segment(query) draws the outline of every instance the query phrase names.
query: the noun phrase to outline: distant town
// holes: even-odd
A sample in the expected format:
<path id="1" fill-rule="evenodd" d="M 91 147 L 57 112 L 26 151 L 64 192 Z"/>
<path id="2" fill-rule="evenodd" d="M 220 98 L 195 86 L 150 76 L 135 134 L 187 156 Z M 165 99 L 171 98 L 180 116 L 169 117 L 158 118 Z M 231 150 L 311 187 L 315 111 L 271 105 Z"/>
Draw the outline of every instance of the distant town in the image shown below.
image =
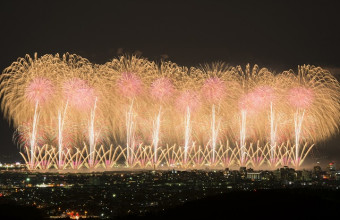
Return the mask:
<path id="1" fill-rule="evenodd" d="M 340 190 L 340 170 L 336 169 L 336 163 L 329 163 L 328 167 L 323 169 L 317 165 L 311 170 L 297 170 L 287 167 L 283 167 L 276 170 L 254 170 L 250 168 L 242 167 L 238 170 L 200 170 L 182 171 L 178 170 L 156 171 L 114 171 L 86 173 L 50 173 L 34 172 L 26 170 L 25 166 L 19 163 L 13 164 L 0 164 L 0 201 L 12 202 L 18 205 L 34 207 L 40 210 L 46 218 L 69 218 L 73 219 L 86 218 L 108 218 L 131 215 L 142 216 L 150 212 L 161 212 L 175 206 L 212 195 L 221 194 L 236 191 L 252 191 L 264 189 L 299 188 Z"/>

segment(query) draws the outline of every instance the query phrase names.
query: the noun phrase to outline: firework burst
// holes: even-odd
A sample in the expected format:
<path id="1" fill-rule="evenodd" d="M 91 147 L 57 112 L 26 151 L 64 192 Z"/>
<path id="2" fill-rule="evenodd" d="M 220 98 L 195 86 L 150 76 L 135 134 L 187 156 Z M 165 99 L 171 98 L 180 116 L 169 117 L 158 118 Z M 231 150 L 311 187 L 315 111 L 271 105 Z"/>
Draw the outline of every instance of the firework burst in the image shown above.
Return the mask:
<path id="1" fill-rule="evenodd" d="M 30 102 L 34 104 L 38 102 L 38 103 L 43 104 L 48 101 L 52 96 L 55 91 L 53 84 L 50 80 L 45 78 L 39 77 L 37 77 L 32 80 L 26 88 L 25 91 L 25 95 L 26 97 L 29 101 Z"/>
<path id="2" fill-rule="evenodd" d="M 203 96 L 208 102 L 217 103 L 223 99 L 225 97 L 226 89 L 225 83 L 220 79 L 216 77 L 214 77 L 206 80 L 202 88 L 202 94 Z"/>
<path id="3" fill-rule="evenodd" d="M 89 110 L 94 104 L 96 98 L 95 94 L 94 89 L 89 86 L 88 85 L 84 80 L 76 78 L 74 78 L 63 83 L 63 93 L 66 100 L 71 105 L 80 110 Z"/>
<path id="4" fill-rule="evenodd" d="M 198 109 L 199 108 L 201 103 L 200 100 L 198 93 L 194 91 L 187 90 L 187 91 L 182 92 L 178 98 L 177 97 L 176 105 L 179 110 L 183 112 L 186 112 L 188 107 L 191 110 L 189 111 L 194 111 Z"/>
<path id="5" fill-rule="evenodd" d="M 139 77 L 132 73 L 123 73 L 120 79 L 118 80 L 117 85 L 118 88 L 120 93 L 124 96 L 129 98 L 133 98 L 140 94 L 142 91 L 142 82 Z"/>
<path id="6" fill-rule="evenodd" d="M 151 84 L 150 92 L 153 98 L 160 101 L 163 101 L 169 98 L 173 95 L 174 91 L 174 87 L 169 78 L 160 78 L 156 80 Z"/>
<path id="7" fill-rule="evenodd" d="M 271 166 L 288 165 L 300 166 L 313 146 L 337 133 L 340 122 L 340 84 L 331 73 L 319 67 L 306 65 L 298 67 L 297 74 L 292 70 L 274 74 L 265 68 L 247 65 L 244 69 L 240 66 L 232 67 L 222 63 L 215 63 L 198 68 L 187 68 L 168 61 L 157 64 L 146 59 L 134 57 L 120 57 L 102 65 L 93 65 L 87 60 L 76 55 L 66 54 L 60 57 L 58 54 L 20 58 L 2 72 L 0 86 L 1 107 L 5 116 L 16 127 L 15 140 L 25 148 L 23 155 L 30 169 L 45 169 L 53 167 L 79 169 L 84 166 L 93 169 L 100 167 L 111 168 L 120 163 L 132 167 L 179 166 L 184 168 L 209 166 L 224 167 L 240 165 L 258 167 L 266 164 Z M 145 143 L 153 145 L 145 147 Z"/>
<path id="8" fill-rule="evenodd" d="M 291 88 L 288 92 L 288 100 L 291 105 L 296 108 L 306 109 L 310 107 L 314 100 L 314 95 L 313 90 L 308 88 L 302 87 L 294 87 L 296 88 Z"/>

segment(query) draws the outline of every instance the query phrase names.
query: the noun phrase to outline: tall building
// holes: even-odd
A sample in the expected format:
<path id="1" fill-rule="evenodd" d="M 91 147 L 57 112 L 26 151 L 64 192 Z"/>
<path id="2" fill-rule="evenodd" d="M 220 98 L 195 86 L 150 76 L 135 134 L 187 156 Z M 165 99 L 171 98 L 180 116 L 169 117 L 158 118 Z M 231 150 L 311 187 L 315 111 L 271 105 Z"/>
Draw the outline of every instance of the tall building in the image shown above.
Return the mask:
<path id="1" fill-rule="evenodd" d="M 336 181 L 340 181 L 340 171 L 336 171 L 335 175 L 335 179 Z"/>
<path id="2" fill-rule="evenodd" d="M 283 168 L 280 168 L 281 178 L 281 180 L 286 181 L 293 181 L 297 178 L 297 174 L 293 168 L 289 168 L 288 166 L 284 166 Z"/>
<path id="3" fill-rule="evenodd" d="M 335 179 L 336 173 L 336 166 L 334 162 L 330 162 L 332 163 L 329 163 L 328 168 L 328 173 L 330 177 L 330 179 Z"/>
<path id="4" fill-rule="evenodd" d="M 311 181 L 312 179 L 312 172 L 304 169 L 303 171 L 302 169 L 302 180 L 305 181 Z"/>
<path id="5" fill-rule="evenodd" d="M 322 172 L 322 171 L 321 167 L 318 165 L 316 167 L 315 165 L 313 169 L 314 173 L 317 173 L 315 174 L 320 173 Z"/>
<path id="6" fill-rule="evenodd" d="M 251 171 L 253 172 L 247 172 L 246 177 L 247 175 L 247 179 L 256 180 L 261 180 L 261 172 L 257 172 Z"/>
<path id="7" fill-rule="evenodd" d="M 334 162 L 330 162 L 332 163 L 329 163 L 328 168 L 330 172 L 332 171 L 336 171 L 336 166 Z"/>
<path id="8" fill-rule="evenodd" d="M 247 172 L 246 167 L 240 167 L 240 170 L 239 171 L 242 179 L 246 178 L 247 174 Z"/>

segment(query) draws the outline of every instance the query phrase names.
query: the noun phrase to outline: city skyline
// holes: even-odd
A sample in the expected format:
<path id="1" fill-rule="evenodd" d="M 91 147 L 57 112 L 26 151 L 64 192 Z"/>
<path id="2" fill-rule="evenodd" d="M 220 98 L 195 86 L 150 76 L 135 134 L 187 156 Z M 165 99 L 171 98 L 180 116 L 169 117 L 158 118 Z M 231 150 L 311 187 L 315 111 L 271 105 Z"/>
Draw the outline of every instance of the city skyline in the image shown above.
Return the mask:
<path id="1" fill-rule="evenodd" d="M 256 201 L 266 201 L 266 192 L 275 196 L 279 196 L 280 200 L 275 201 L 275 205 L 280 204 L 282 199 L 290 200 L 294 197 L 299 205 L 311 207 L 316 206 L 326 212 L 307 213 L 301 212 L 294 215 L 303 217 L 310 216 L 328 215 L 333 216 L 331 205 L 336 205 L 336 200 L 340 187 L 340 170 L 335 169 L 334 163 L 330 163 L 326 169 L 315 165 L 312 170 L 303 170 L 297 171 L 292 168 L 284 167 L 270 171 L 258 171 L 242 167 L 238 170 L 227 169 L 223 170 L 198 170 L 184 171 L 176 170 L 154 171 L 139 170 L 131 171 L 117 171 L 82 173 L 55 173 L 27 172 L 25 166 L 17 165 L 9 168 L 0 165 L 0 201 L 14 201 L 23 207 L 32 207 L 30 212 L 24 214 L 18 213 L 2 212 L 0 216 L 26 218 L 35 213 L 35 219 L 39 218 L 38 212 L 44 218 L 90 217 L 104 219 L 111 218 L 128 218 L 145 217 L 151 219 L 173 215 L 188 215 L 192 217 L 198 215 L 219 215 L 215 213 L 217 201 L 224 197 L 222 206 L 230 207 L 238 204 L 234 202 L 236 198 L 243 197 L 252 198 L 252 194 L 256 193 Z M 193 203 L 204 204 L 206 200 L 211 200 L 213 205 L 205 205 L 206 209 L 197 213 L 184 208 Z M 265 211 L 275 215 L 275 207 Z M 333 203 L 326 202 L 325 196 L 332 199 Z M 259 207 L 253 203 L 248 209 L 252 208 Z M 238 214 L 229 212 L 230 217 Z M 289 204 L 295 203 L 291 200 Z"/>

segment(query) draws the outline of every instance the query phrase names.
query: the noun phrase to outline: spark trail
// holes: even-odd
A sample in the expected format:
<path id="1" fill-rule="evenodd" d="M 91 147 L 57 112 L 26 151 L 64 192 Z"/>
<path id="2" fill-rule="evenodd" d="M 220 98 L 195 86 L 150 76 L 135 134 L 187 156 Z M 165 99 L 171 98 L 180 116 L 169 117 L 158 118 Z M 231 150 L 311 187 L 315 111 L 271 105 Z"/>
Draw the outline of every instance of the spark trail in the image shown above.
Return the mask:
<path id="1" fill-rule="evenodd" d="M 157 161 L 158 151 L 158 147 L 160 131 L 160 125 L 161 111 L 161 107 L 159 110 L 158 116 L 157 114 L 156 120 L 153 121 L 153 135 L 152 135 L 154 150 L 154 163 L 156 166 L 158 159 Z"/>

